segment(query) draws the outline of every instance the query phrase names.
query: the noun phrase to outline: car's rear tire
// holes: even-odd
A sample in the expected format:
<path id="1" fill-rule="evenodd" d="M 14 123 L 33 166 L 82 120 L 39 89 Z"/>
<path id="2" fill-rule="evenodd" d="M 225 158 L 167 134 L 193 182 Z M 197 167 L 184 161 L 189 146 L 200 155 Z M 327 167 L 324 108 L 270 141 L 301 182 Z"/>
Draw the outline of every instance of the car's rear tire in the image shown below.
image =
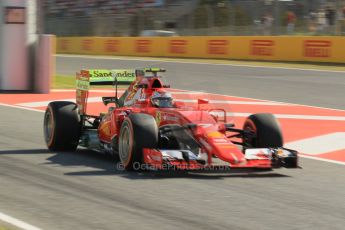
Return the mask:
<path id="1" fill-rule="evenodd" d="M 123 122 L 121 126 L 118 142 L 118 148 L 119 158 L 123 166 L 127 170 L 140 170 L 143 163 L 143 148 L 157 148 L 158 144 L 158 128 L 155 119 L 151 115 L 139 113 L 137 114 L 130 114 Z"/>
<path id="2" fill-rule="evenodd" d="M 259 114 L 254 114 L 249 116 L 246 120 L 243 126 L 243 130 L 250 131 L 256 135 L 254 137 L 246 134 L 243 138 L 244 148 L 266 148 L 273 147 L 271 148 L 279 147 L 283 147 L 283 138 L 280 126 L 277 120 L 272 114 L 266 113 L 261 113 Z"/>
<path id="3" fill-rule="evenodd" d="M 79 140 L 81 131 L 81 126 L 80 117 L 78 113 L 78 107 L 75 103 L 66 101 L 57 101 L 49 103 L 49 104 L 46 110 L 44 118 L 44 133 L 45 141 L 49 150 L 54 151 L 75 151 L 78 145 Z"/>

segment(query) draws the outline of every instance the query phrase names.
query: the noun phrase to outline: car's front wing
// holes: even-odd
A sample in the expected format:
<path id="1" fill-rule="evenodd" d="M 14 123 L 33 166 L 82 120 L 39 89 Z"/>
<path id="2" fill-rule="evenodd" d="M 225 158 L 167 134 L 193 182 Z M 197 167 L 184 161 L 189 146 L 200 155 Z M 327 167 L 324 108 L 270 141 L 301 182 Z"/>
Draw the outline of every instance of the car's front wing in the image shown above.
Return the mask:
<path id="1" fill-rule="evenodd" d="M 201 153 L 195 154 L 189 150 L 171 150 L 153 149 L 143 148 L 143 155 L 144 165 L 147 168 L 157 170 L 173 170 L 177 169 L 182 170 L 218 170 L 234 168 L 244 168 L 269 169 L 282 167 L 291 168 L 298 168 L 298 155 L 296 151 L 283 148 L 268 148 L 246 149 L 244 155 L 246 160 L 237 164 L 231 164 L 221 160 L 212 154 Z"/>

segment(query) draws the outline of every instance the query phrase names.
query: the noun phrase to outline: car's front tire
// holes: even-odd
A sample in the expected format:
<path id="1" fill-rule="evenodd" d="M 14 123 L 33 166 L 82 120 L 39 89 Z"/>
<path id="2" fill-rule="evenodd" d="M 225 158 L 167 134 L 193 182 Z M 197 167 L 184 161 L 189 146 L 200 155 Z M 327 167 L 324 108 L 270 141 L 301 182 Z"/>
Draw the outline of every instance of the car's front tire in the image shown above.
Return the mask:
<path id="1" fill-rule="evenodd" d="M 252 132 L 255 136 L 248 135 L 243 137 L 244 148 L 275 148 L 283 146 L 283 136 L 281 131 L 280 126 L 276 118 L 272 114 L 266 113 L 261 113 L 259 114 L 253 114 L 248 117 L 245 122 L 243 126 L 243 130 Z"/>
<path id="2" fill-rule="evenodd" d="M 143 148 L 157 148 L 158 144 L 158 128 L 155 119 L 151 115 L 139 113 L 137 114 L 130 114 L 123 122 L 121 126 L 118 142 L 118 150 L 119 158 L 123 166 L 127 170 L 139 170 L 143 162 L 143 156 L 142 152 Z"/>

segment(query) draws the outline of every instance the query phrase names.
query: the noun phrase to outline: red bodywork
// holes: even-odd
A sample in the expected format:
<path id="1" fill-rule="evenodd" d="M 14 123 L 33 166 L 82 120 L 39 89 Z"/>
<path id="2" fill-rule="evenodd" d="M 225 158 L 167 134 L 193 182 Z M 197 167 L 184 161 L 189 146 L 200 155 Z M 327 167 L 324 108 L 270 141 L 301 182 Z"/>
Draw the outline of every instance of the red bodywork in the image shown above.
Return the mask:
<path id="1" fill-rule="evenodd" d="M 207 100 L 199 99 L 198 104 L 194 107 L 188 107 L 181 103 L 175 103 L 175 108 L 157 108 L 152 105 L 150 98 L 154 91 L 167 88 L 160 77 L 145 77 L 137 76 L 135 81 L 131 83 L 124 96 L 122 96 L 124 106 L 112 109 L 105 115 L 101 119 L 98 129 L 98 133 L 100 142 L 111 144 L 113 140 L 118 137 L 123 120 L 131 113 L 144 113 L 149 114 L 154 117 L 159 128 L 174 125 L 181 127 L 190 124 L 194 124 L 194 128 L 186 130 L 200 146 L 200 153 L 205 155 L 205 162 L 201 164 L 199 160 L 193 159 L 186 161 L 170 158 L 169 165 L 179 169 L 202 169 L 208 167 L 214 167 L 218 166 L 227 167 L 256 168 L 272 168 L 271 158 L 263 156 L 257 159 L 246 159 L 241 149 L 228 138 L 224 126 L 226 119 L 225 111 L 221 109 L 216 110 L 219 117 L 211 113 L 216 109 L 211 109 Z M 160 149 L 143 149 L 143 159 L 144 163 L 157 169 L 163 169 L 167 167 L 165 159 Z"/>

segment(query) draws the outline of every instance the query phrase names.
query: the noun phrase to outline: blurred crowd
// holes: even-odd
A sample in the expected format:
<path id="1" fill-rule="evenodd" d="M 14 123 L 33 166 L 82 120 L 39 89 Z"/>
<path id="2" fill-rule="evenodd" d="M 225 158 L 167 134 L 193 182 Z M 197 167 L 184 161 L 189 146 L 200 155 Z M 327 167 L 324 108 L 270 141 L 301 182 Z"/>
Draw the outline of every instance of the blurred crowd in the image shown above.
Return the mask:
<path id="1" fill-rule="evenodd" d="M 318 9 L 318 10 L 314 11 L 310 11 L 308 17 L 308 28 L 311 33 L 319 34 L 328 33 L 329 33 L 335 30 L 339 31 L 339 32 L 343 30 L 345 15 L 345 6 L 342 8 L 338 9 L 328 6 L 328 7 Z"/>
<path id="2" fill-rule="evenodd" d="M 44 4 L 45 10 L 46 15 L 50 17 L 66 17 L 81 16 L 106 15 L 135 13 L 136 9 L 144 8 L 161 7 L 170 1 L 166 0 L 114 0 L 73 0 L 75 1 L 67 0 L 44 0 Z"/>
<path id="3" fill-rule="evenodd" d="M 303 21 L 303 26 L 306 26 L 305 33 L 317 35 L 328 34 L 334 33 L 341 34 L 345 31 L 345 6 L 338 8 L 330 6 L 326 6 L 320 8 L 316 10 L 309 10 L 309 13 L 306 15 L 298 15 L 292 10 L 288 10 L 281 16 L 280 20 L 282 20 L 281 25 L 285 25 L 286 30 L 285 34 L 290 35 L 295 34 L 295 27 L 298 23 L 301 25 Z M 275 19 L 270 12 L 266 12 L 261 18 L 260 20 L 255 21 L 255 25 L 259 26 L 261 35 L 272 35 L 274 28 L 274 23 Z M 285 33 L 282 31 L 279 33 L 283 34 Z"/>

